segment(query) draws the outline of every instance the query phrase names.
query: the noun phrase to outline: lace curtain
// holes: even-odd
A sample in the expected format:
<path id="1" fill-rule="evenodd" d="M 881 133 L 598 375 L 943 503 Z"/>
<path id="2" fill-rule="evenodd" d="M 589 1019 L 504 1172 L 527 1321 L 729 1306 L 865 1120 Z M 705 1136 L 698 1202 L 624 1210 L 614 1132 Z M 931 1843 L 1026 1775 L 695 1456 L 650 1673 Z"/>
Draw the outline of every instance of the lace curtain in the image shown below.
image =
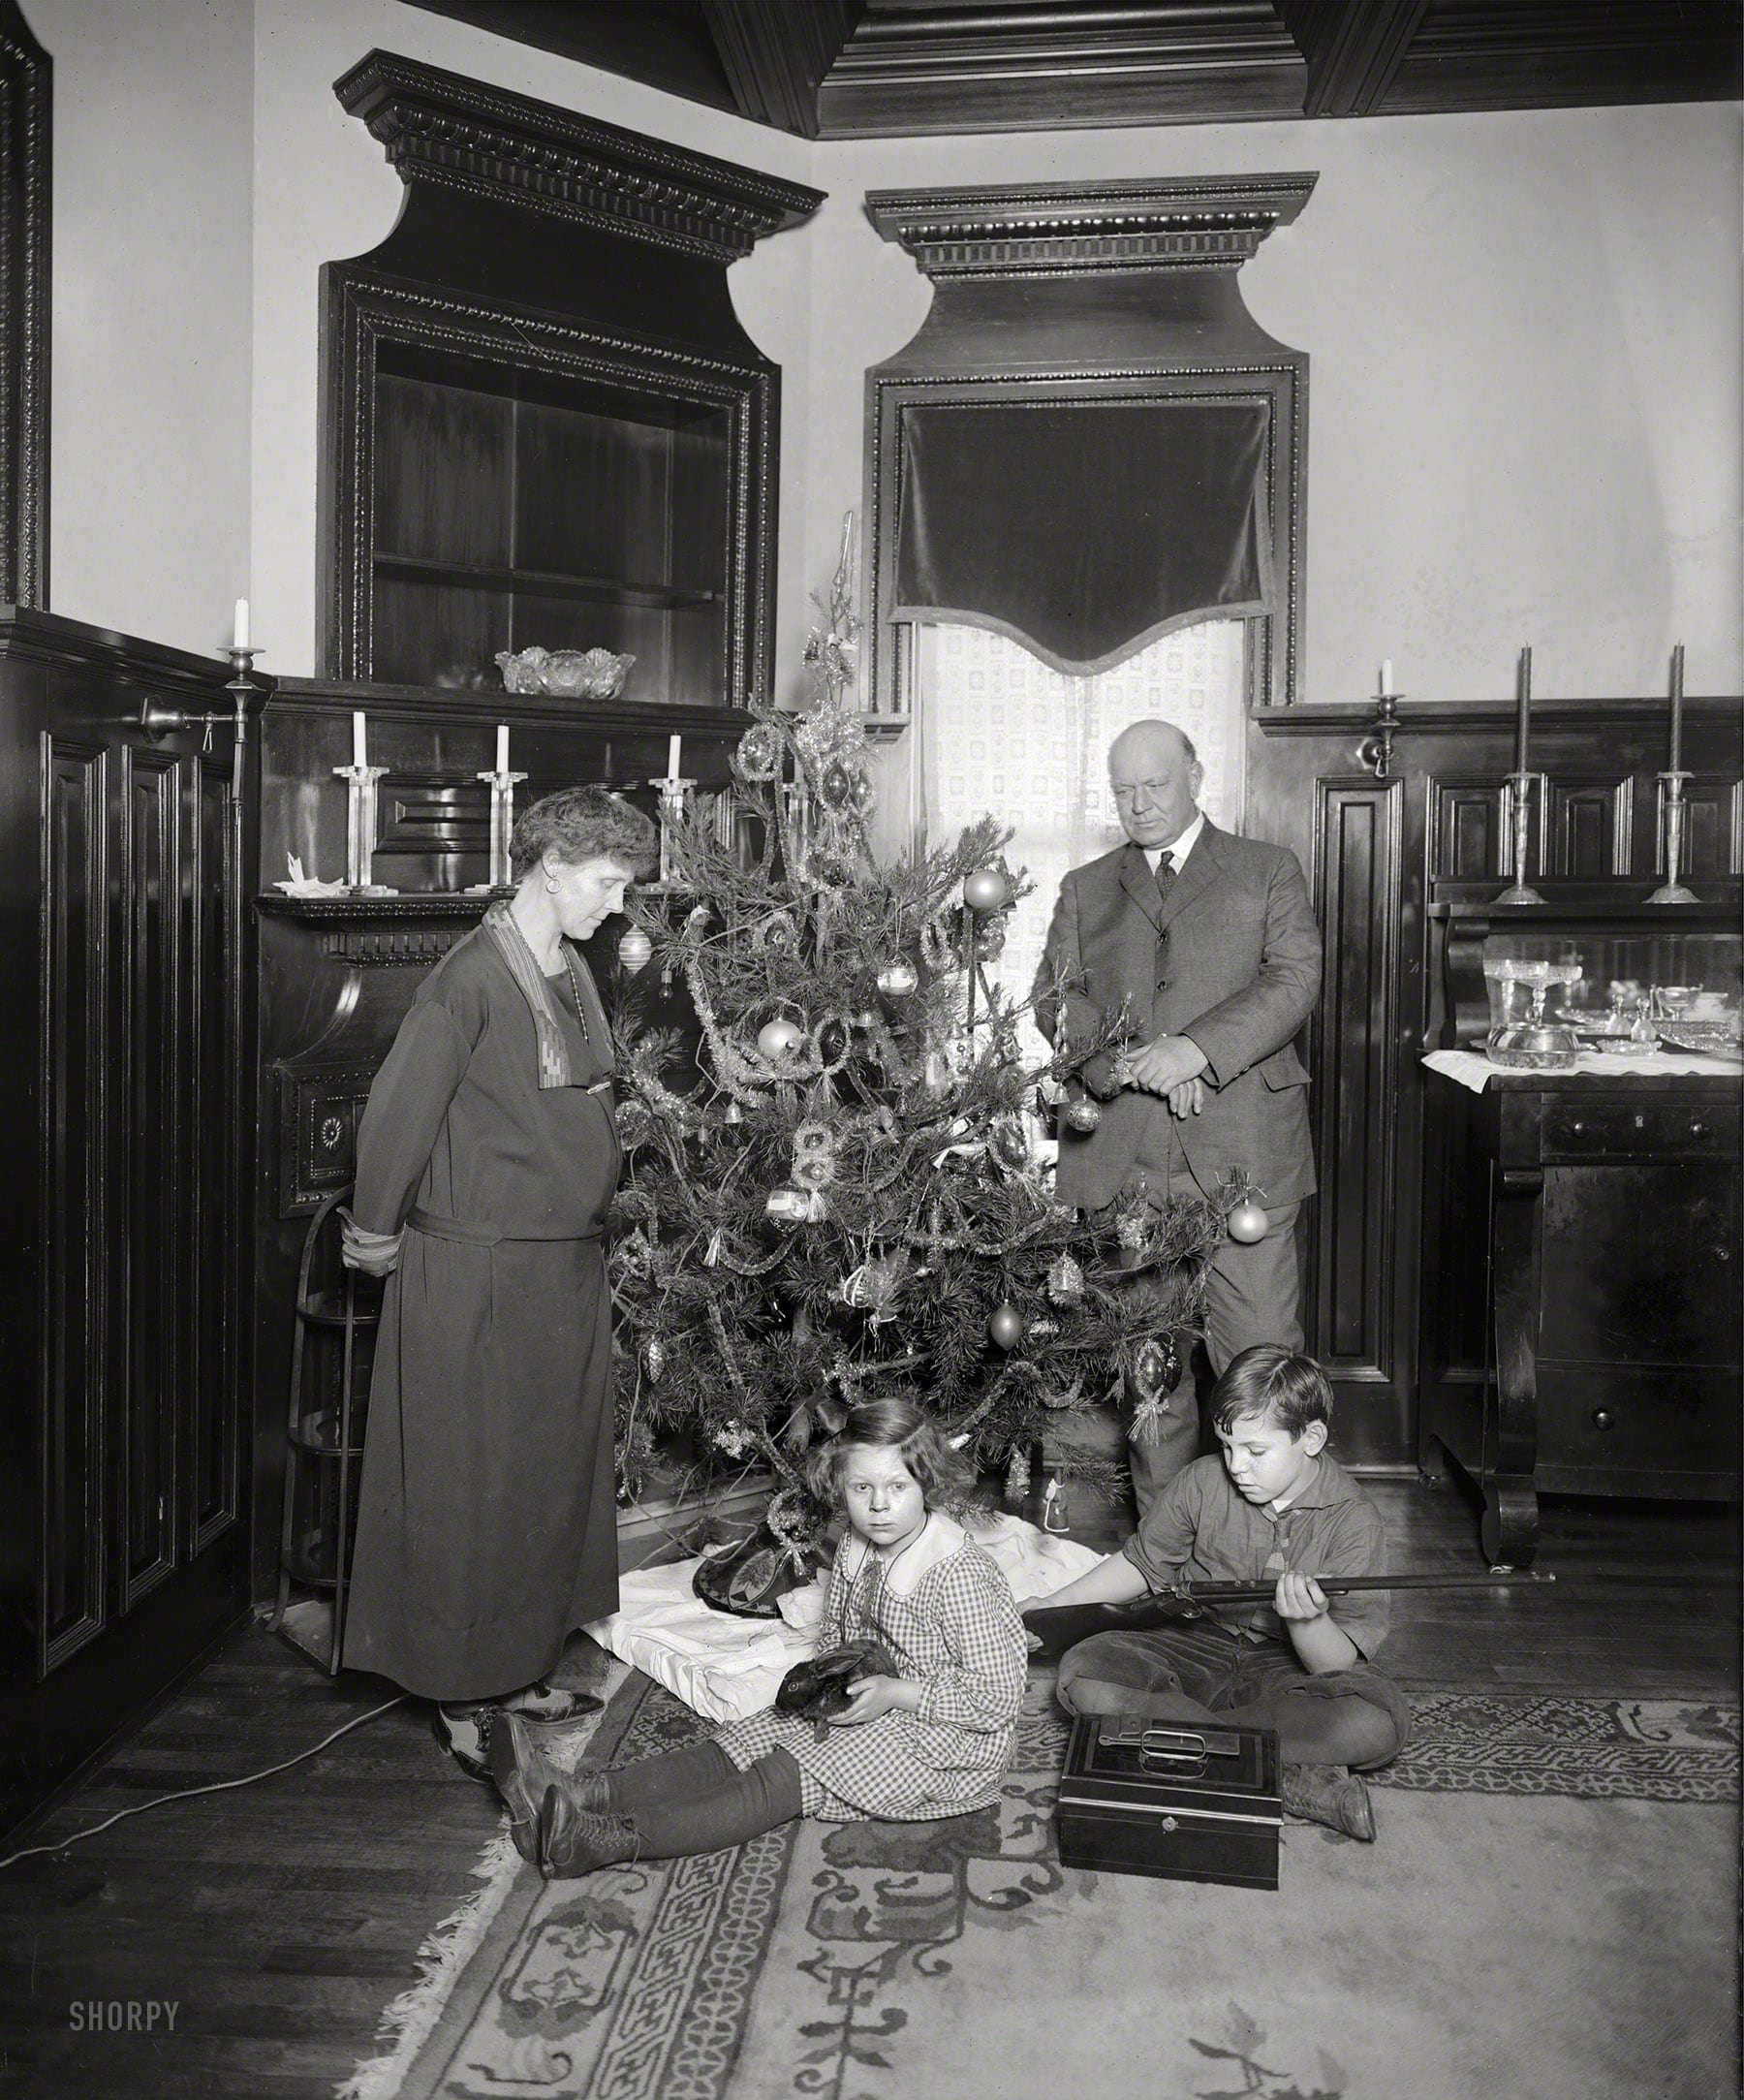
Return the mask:
<path id="1" fill-rule="evenodd" d="M 913 706 L 921 734 L 921 801 L 930 836 L 945 839 L 985 813 L 1015 829 L 1007 855 L 1013 868 L 1026 866 L 1035 888 L 1012 914 L 1007 945 L 986 974 L 1014 999 L 1023 1000 L 1033 984 L 1060 880 L 1069 868 L 1106 851 L 1123 838 L 1106 772 L 1107 746 L 1131 721 L 1156 717 L 1176 724 L 1193 739 L 1205 771 L 1199 805 L 1220 827 L 1240 830 L 1244 796 L 1244 696 L 1243 623 L 1217 619 L 1168 634 L 1104 674 L 1065 676 L 999 633 L 960 625 L 915 625 Z M 1026 1016 L 1020 1038 L 1025 1059 L 1042 1056 L 1043 1047 Z"/>

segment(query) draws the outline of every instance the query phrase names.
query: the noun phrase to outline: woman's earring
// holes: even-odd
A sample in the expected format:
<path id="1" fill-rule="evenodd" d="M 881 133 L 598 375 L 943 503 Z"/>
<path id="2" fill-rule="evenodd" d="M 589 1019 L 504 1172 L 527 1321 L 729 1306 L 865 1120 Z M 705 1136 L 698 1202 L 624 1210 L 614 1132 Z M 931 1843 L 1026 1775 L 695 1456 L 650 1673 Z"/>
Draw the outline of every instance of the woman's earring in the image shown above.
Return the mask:
<path id="1" fill-rule="evenodd" d="M 545 880 L 545 889 L 549 893 L 556 893 L 560 887 L 559 882 L 547 875 Z"/>

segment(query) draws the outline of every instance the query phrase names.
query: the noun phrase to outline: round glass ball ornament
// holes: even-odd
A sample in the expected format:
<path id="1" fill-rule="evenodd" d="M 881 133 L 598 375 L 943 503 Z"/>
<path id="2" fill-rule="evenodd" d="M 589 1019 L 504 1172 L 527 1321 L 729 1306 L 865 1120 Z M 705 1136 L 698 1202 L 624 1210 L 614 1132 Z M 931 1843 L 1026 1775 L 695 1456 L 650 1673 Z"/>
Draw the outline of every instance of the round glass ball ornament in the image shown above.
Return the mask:
<path id="1" fill-rule="evenodd" d="M 1264 1238 L 1268 1230 L 1268 1221 L 1263 1207 L 1249 1197 L 1236 1205 L 1229 1215 L 1228 1228 L 1230 1238 L 1241 1243 L 1254 1244 Z"/>
<path id="2" fill-rule="evenodd" d="M 1072 1101 L 1064 1112 L 1064 1118 L 1069 1127 L 1080 1133 L 1092 1133 L 1100 1124 L 1103 1113 L 1100 1104 L 1087 1095 Z"/>
<path id="3" fill-rule="evenodd" d="M 785 1017 L 778 1016 L 764 1023 L 759 1032 L 757 1040 L 759 1049 L 763 1057 L 772 1063 L 783 1061 L 803 1039 L 803 1032 L 797 1024 Z"/>
<path id="4" fill-rule="evenodd" d="M 1025 1321 L 1016 1307 L 1007 1302 L 997 1306 L 989 1318 L 988 1331 L 990 1337 L 997 1346 L 1008 1351 L 1015 1347 L 1025 1332 Z"/>
<path id="5" fill-rule="evenodd" d="M 905 960 L 900 959 L 880 970 L 876 980 L 878 990 L 886 997 L 899 999 L 911 996 L 919 987 L 919 976 L 913 965 Z"/>
<path id="6" fill-rule="evenodd" d="M 617 947 L 617 960 L 627 974 L 635 975 L 647 965 L 652 956 L 653 949 L 650 937 L 640 926 L 631 925 L 621 937 Z"/>
<path id="7" fill-rule="evenodd" d="M 1000 868 L 989 866 L 974 871 L 965 879 L 963 889 L 964 901 L 976 914 L 984 915 L 1001 910 L 1011 898 L 1011 883 Z"/>

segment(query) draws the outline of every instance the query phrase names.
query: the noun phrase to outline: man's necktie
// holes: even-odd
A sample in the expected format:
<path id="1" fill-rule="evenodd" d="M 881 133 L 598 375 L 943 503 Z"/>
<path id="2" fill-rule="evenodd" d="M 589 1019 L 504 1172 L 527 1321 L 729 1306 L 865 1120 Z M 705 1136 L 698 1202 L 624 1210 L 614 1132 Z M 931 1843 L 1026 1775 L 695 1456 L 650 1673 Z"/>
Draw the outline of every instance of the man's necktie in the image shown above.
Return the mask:
<path id="1" fill-rule="evenodd" d="M 1166 901 L 1176 876 L 1171 851 L 1166 851 L 1159 856 L 1155 871 L 1155 880 L 1160 897 Z"/>

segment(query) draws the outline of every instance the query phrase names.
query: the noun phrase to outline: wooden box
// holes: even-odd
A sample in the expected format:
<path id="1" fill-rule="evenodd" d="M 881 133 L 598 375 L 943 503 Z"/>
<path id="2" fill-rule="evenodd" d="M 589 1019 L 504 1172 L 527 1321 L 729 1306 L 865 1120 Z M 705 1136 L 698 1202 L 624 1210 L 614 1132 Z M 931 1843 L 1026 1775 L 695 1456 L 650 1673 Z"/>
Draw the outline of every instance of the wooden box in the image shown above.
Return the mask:
<path id="1" fill-rule="evenodd" d="M 1268 1889 L 1278 1887 L 1279 1834 L 1282 1817 L 1276 1732 L 1219 1725 L 1185 1724 L 1132 1717 L 1079 1716 L 1074 1719 L 1059 1792 L 1056 1825 L 1061 1863 L 1075 1867 Z"/>

